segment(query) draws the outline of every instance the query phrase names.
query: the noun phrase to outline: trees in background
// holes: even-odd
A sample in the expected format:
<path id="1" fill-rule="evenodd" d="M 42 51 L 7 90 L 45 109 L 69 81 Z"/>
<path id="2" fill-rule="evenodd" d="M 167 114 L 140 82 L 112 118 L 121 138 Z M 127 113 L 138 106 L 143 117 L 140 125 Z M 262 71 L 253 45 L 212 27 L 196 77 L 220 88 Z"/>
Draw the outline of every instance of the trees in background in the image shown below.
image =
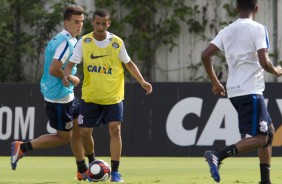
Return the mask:
<path id="1" fill-rule="evenodd" d="M 177 42 L 183 25 L 187 26 L 187 35 L 201 41 L 206 41 L 210 38 L 206 37 L 207 30 L 216 33 L 218 27 L 224 23 L 214 17 L 208 17 L 207 12 L 210 0 L 205 4 L 200 6 L 195 3 L 191 5 L 187 5 L 187 1 L 183 0 L 142 0 L 138 1 L 126 0 L 94 0 L 96 8 L 106 8 L 110 10 L 112 14 L 112 23 L 110 31 L 122 37 L 125 41 L 127 50 L 132 58 L 138 65 L 146 79 L 150 81 L 154 81 L 154 72 L 158 67 L 158 63 L 156 63 L 156 56 L 157 50 L 165 45 L 168 49 L 167 52 L 171 52 L 174 48 L 178 46 Z M 44 49 L 47 43 L 57 30 L 62 23 L 62 14 L 66 5 L 70 4 L 74 4 L 74 0 L 15 0 L 3 0 L 0 9 L 0 82 L 39 82 L 43 69 L 44 57 Z M 201 67 L 200 61 L 196 61 L 196 64 L 191 62 L 185 69 L 190 73 L 189 81 L 204 81 L 203 76 L 197 77 L 197 73 Z M 234 16 L 234 4 L 230 3 L 223 6 L 226 11 L 229 18 Z M 84 33 L 94 30 L 89 21 L 85 21 Z M 84 7 L 87 12 L 92 11 L 93 7 Z M 222 6 L 221 0 L 215 0 L 218 5 Z M 221 63 L 217 66 L 225 70 L 224 65 Z M 188 57 L 194 53 L 187 53 Z M 131 75 L 127 75 L 129 81 Z M 188 59 L 193 61 L 193 57 Z"/>
<path id="2" fill-rule="evenodd" d="M 61 25 L 63 20 L 62 15 L 64 9 L 66 5 L 75 3 L 73 0 L 62 0 L 64 1 L 47 0 L 2 0 L 0 8 L 0 82 L 38 82 L 41 76 L 42 54 L 44 51 L 45 45 L 52 35 L 51 33 L 57 30 L 58 25 Z"/>
<path id="3" fill-rule="evenodd" d="M 126 46 L 128 51 L 135 61 L 140 67 L 142 74 L 150 81 L 154 80 L 152 73 L 156 64 L 155 61 L 155 56 L 157 49 L 164 45 L 168 46 L 170 52 L 177 45 L 177 41 L 176 39 L 179 35 L 181 31 L 181 24 L 187 23 L 190 33 L 203 34 L 207 22 L 204 17 L 199 19 L 194 18 L 201 15 L 201 10 L 198 5 L 192 6 L 188 6 L 185 4 L 185 0 L 142 0 L 134 3 L 132 0 L 95 0 L 96 6 L 98 8 L 109 8 L 112 14 L 112 22 L 111 31 L 123 37 L 127 45 Z M 122 11 L 122 17 L 117 14 L 116 7 L 119 7 L 119 10 Z"/>
<path id="4" fill-rule="evenodd" d="M 187 37 L 191 38 L 189 44 L 195 46 L 201 42 L 207 43 L 210 39 L 206 33 L 215 35 L 219 31 L 221 26 L 229 24 L 232 19 L 237 16 L 235 1 L 228 2 L 219 0 L 209 1 L 203 1 L 199 4 L 197 1 L 177 0 L 140 0 L 137 2 L 130 0 L 95 0 L 96 8 L 106 8 L 110 10 L 112 14 L 112 24 L 109 30 L 123 37 L 125 41 L 127 50 L 132 58 L 139 66 L 143 75 L 150 81 L 154 81 L 154 77 L 153 73 L 157 70 L 162 70 L 156 61 L 157 50 L 162 47 L 168 48 L 166 52 L 170 52 L 178 46 L 179 36 L 184 26 L 187 32 Z M 195 62 L 194 49 L 187 49 L 187 61 L 188 65 L 184 66 L 186 68 L 177 68 L 172 70 L 177 72 L 183 69 L 189 73 L 187 81 L 206 81 L 206 76 L 202 75 L 199 69 L 202 67 L 200 59 Z M 226 70 L 224 59 L 220 54 L 217 59 L 221 61 L 216 67 L 220 70 L 219 75 L 223 76 L 222 72 Z M 223 19 L 219 18 L 218 12 L 219 6 L 225 11 L 227 16 Z M 214 15 L 211 16 L 207 11 L 212 11 Z M 171 70 L 167 70 L 162 72 L 167 74 Z M 178 62 L 176 59 L 168 62 Z M 177 67 L 177 63 L 173 65 Z"/>

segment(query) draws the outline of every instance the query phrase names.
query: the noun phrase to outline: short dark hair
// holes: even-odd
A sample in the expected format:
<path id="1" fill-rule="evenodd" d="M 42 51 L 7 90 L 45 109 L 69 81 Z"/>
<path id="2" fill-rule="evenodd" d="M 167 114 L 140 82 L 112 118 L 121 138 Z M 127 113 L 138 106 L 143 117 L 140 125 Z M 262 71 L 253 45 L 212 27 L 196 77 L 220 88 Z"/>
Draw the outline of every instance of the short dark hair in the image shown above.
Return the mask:
<path id="1" fill-rule="evenodd" d="M 93 14 L 93 21 L 96 15 L 102 17 L 107 17 L 107 15 L 110 19 L 111 17 L 110 12 L 108 10 L 104 9 L 97 9 Z"/>
<path id="2" fill-rule="evenodd" d="M 81 7 L 77 5 L 70 5 L 66 7 L 64 13 L 64 20 L 70 20 L 72 15 L 82 15 L 84 13 L 84 9 Z"/>
<path id="3" fill-rule="evenodd" d="M 237 0 L 237 5 L 240 10 L 251 10 L 251 11 L 255 10 L 255 8 L 257 5 L 257 0 Z"/>

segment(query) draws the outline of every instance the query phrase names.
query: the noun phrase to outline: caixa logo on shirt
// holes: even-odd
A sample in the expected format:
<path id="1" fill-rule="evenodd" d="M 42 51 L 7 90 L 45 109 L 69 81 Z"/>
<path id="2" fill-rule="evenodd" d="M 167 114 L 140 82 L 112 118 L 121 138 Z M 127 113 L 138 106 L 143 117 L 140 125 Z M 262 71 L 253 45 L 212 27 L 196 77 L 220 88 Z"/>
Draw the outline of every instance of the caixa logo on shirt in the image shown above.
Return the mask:
<path id="1" fill-rule="evenodd" d="M 88 72 L 94 72 L 98 73 L 109 74 L 111 75 L 112 73 L 112 69 L 111 67 L 99 66 L 92 65 L 88 65 L 87 68 Z"/>

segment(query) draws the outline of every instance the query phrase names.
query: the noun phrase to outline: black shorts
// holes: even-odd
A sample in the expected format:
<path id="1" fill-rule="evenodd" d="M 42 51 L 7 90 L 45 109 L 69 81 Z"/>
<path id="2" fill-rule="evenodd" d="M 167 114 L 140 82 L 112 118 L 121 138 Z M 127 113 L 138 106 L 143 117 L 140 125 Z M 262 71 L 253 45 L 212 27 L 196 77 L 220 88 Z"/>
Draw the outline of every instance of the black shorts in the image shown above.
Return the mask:
<path id="1" fill-rule="evenodd" d="M 80 108 L 78 121 L 79 127 L 88 127 L 86 128 L 100 127 L 104 124 L 107 124 L 114 121 L 122 122 L 123 120 L 123 102 L 117 103 L 118 104 L 106 105 L 101 105 L 93 103 L 88 103 L 81 100 L 80 104 Z"/>
<path id="2" fill-rule="evenodd" d="M 48 119 L 51 127 L 57 130 L 64 131 L 68 131 L 72 130 L 73 126 L 73 120 L 77 118 L 78 117 L 79 109 L 79 100 L 75 98 L 74 99 L 74 100 L 68 103 L 53 103 L 45 101 L 45 107 Z"/>
<path id="3" fill-rule="evenodd" d="M 262 95 L 252 94 L 253 95 L 248 95 L 230 98 L 231 103 L 232 103 L 236 110 L 238 114 L 239 125 L 239 129 L 241 134 L 248 134 L 252 136 L 259 135 L 268 135 L 269 130 L 268 127 L 269 125 L 272 121 L 267 110 L 264 100 L 264 98 Z"/>

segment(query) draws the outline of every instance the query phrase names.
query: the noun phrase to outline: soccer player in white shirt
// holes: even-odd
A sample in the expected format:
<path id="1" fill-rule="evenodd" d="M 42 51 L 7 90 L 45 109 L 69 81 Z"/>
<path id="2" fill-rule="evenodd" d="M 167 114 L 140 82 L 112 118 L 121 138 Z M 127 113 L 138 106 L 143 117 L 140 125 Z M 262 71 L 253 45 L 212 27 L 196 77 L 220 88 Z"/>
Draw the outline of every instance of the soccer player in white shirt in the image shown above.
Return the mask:
<path id="1" fill-rule="evenodd" d="M 214 94 L 225 96 L 225 92 L 238 113 L 239 127 L 240 133 L 251 135 L 251 137 L 245 138 L 234 144 L 218 151 L 206 151 L 204 156 L 209 165 L 212 176 L 216 182 L 220 182 L 220 177 L 218 169 L 219 165 L 225 158 L 245 152 L 254 150 L 258 150 L 260 162 L 261 178 L 260 184 L 270 184 L 270 173 L 271 145 L 274 129 L 272 122 L 267 110 L 264 100 L 263 93 L 265 86 L 263 74 L 264 70 L 276 76 L 282 76 L 282 70 L 280 66 L 273 67 L 268 55 L 269 45 L 269 41 L 266 27 L 253 20 L 258 10 L 257 0 L 237 0 L 237 6 L 239 18 L 231 24 L 220 31 L 207 47 L 202 54 L 202 62 L 212 84 L 212 90 Z M 224 52 L 228 67 L 228 77 L 226 86 L 226 90 L 220 82 L 216 75 L 211 62 L 211 57 L 216 54 L 220 50 Z"/>

